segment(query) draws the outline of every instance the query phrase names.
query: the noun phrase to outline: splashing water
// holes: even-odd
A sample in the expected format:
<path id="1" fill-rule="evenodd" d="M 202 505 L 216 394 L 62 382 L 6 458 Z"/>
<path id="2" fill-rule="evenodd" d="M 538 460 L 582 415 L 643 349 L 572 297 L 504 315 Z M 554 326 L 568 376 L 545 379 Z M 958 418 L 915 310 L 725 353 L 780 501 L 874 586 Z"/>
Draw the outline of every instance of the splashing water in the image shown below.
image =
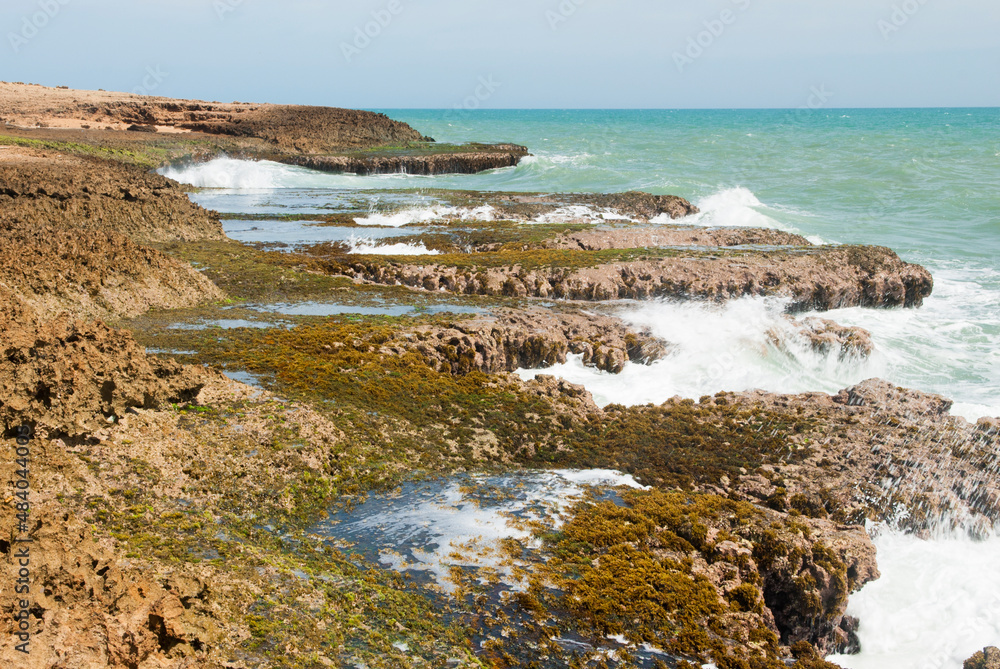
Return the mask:
<path id="1" fill-rule="evenodd" d="M 1000 537 L 992 536 L 984 540 L 974 540 L 963 534 L 953 534 L 926 540 L 894 530 L 873 531 L 881 578 L 868 584 L 849 600 L 848 614 L 859 618 L 860 653 L 856 655 L 836 655 L 827 659 L 850 669 L 961 669 L 964 660 L 987 645 L 996 645 L 1000 637 Z"/>
<path id="2" fill-rule="evenodd" d="M 734 391 L 756 389 L 793 393 L 819 390 L 833 392 L 879 374 L 883 369 L 882 356 L 877 354 L 867 360 L 851 356 L 842 359 L 838 351 L 819 353 L 784 314 L 786 300 L 767 298 L 743 298 L 718 305 L 713 303 L 664 301 L 634 304 L 623 310 L 620 316 L 637 327 L 647 329 L 673 346 L 666 357 L 649 365 L 627 363 L 621 374 L 610 374 L 582 365 L 582 356 L 571 357 L 566 363 L 543 370 L 543 374 L 553 374 L 587 387 L 599 405 L 661 403 L 674 396 L 696 399 L 723 389 Z M 522 379 L 534 378 L 538 370 L 517 370 Z"/>

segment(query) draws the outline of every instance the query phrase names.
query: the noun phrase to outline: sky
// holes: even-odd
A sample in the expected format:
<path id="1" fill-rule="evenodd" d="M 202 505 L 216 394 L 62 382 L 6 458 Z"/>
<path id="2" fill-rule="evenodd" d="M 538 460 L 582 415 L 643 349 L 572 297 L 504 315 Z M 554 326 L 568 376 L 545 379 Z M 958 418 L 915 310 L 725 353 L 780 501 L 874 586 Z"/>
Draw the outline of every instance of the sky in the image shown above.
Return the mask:
<path id="1" fill-rule="evenodd" d="M 0 80 L 210 100 L 313 104 L 360 108 L 670 108 L 927 107 L 1000 106 L 1000 2 L 993 0 L 411 0 L 5 0 L 0 7 Z"/>

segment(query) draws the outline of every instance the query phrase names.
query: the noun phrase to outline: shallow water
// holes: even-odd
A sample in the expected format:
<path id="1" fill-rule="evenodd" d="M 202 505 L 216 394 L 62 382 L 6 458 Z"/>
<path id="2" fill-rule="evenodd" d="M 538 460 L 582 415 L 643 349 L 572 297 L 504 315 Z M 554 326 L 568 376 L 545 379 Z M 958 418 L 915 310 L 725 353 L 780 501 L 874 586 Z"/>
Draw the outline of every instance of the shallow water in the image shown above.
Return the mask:
<path id="1" fill-rule="evenodd" d="M 608 470 L 555 470 L 500 476 L 464 476 L 419 483 L 408 483 L 390 493 L 370 495 L 361 506 L 346 512 L 336 512 L 327 520 L 312 528 L 312 532 L 331 539 L 348 542 L 356 552 L 395 570 L 426 573 L 435 584 L 447 591 L 454 589 L 449 573 L 453 566 L 500 569 L 505 575 L 509 586 L 516 589 L 521 586 L 504 562 L 500 541 L 507 538 L 530 539 L 532 534 L 524 523 L 535 520 L 555 529 L 561 524 L 563 515 L 570 505 L 583 499 L 590 485 L 607 491 L 619 486 L 641 488 L 631 476 Z"/>
<path id="2" fill-rule="evenodd" d="M 314 222 L 304 221 L 282 221 L 238 220 L 223 220 L 223 229 L 228 237 L 244 243 L 261 243 L 271 245 L 287 245 L 291 251 L 301 246 L 331 242 L 343 242 L 350 245 L 356 240 L 381 241 L 394 237 L 420 234 L 424 230 L 417 228 L 398 229 L 371 227 L 340 227 L 328 225 L 318 225 Z"/>

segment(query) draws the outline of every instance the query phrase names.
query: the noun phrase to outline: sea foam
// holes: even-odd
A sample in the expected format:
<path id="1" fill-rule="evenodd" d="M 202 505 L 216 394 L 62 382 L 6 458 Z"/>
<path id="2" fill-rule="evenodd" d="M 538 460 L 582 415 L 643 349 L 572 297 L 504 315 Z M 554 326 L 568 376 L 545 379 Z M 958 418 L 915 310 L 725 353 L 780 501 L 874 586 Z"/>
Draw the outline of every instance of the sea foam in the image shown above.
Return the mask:
<path id="1" fill-rule="evenodd" d="M 836 655 L 827 659 L 850 669 L 961 669 L 964 660 L 987 645 L 995 645 L 1000 636 L 1000 537 L 993 536 L 984 540 L 974 540 L 961 533 L 925 540 L 893 530 L 874 531 L 881 577 L 850 598 L 847 613 L 860 619 L 859 636 L 861 652 L 855 655 Z"/>
<path id="2" fill-rule="evenodd" d="M 646 303 L 631 303 L 619 313 L 623 319 L 666 340 L 672 346 L 666 357 L 649 365 L 627 363 L 621 374 L 610 374 L 583 365 L 581 356 L 570 356 L 567 362 L 544 370 L 544 374 L 553 374 L 587 387 L 601 406 L 611 403 L 630 405 L 662 402 L 677 395 L 693 399 L 722 390 L 733 391 L 756 389 L 792 393 L 820 390 L 833 392 L 883 372 L 882 357 L 877 353 L 868 360 L 850 356 L 842 358 L 837 351 L 820 354 L 784 315 L 786 300 L 770 298 L 740 298 L 721 305 L 703 302 L 657 301 Z M 533 378 L 538 372 L 533 370 L 517 370 L 523 378 Z"/>

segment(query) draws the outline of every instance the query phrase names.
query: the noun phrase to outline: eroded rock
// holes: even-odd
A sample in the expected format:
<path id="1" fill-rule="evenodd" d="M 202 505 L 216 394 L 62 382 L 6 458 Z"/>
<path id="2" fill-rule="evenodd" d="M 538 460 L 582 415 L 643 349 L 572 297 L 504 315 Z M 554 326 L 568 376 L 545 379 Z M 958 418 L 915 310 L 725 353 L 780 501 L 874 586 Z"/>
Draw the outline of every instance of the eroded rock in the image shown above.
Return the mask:
<path id="1" fill-rule="evenodd" d="M 903 262 L 892 250 L 881 247 L 819 247 L 809 251 L 736 252 L 687 254 L 613 262 L 581 267 L 559 267 L 557 263 L 565 258 L 551 258 L 547 266 L 529 266 L 516 254 L 510 254 L 509 266 L 496 266 L 503 253 L 478 265 L 472 254 L 462 267 L 436 264 L 430 259 L 419 264 L 397 261 L 340 259 L 322 263 L 328 271 L 368 282 L 468 294 L 594 300 L 670 298 L 724 300 L 746 296 L 769 295 L 789 297 L 791 311 L 824 310 L 855 306 L 874 307 L 919 306 L 932 289 L 933 279 L 925 268 Z M 584 257 L 571 259 L 580 263 L 601 262 Z M 529 256 L 532 262 L 541 265 L 543 258 Z"/>
<path id="2" fill-rule="evenodd" d="M 617 318 L 595 314 L 560 313 L 539 309 L 524 311 L 498 310 L 493 318 L 483 318 L 456 323 L 446 328 L 420 328 L 414 334 L 416 341 L 412 345 L 439 369 L 445 369 L 457 374 L 464 374 L 474 370 L 488 373 L 511 372 L 519 368 L 538 369 L 566 362 L 568 353 L 583 355 L 583 363 L 613 373 L 620 372 L 627 361 L 648 364 L 660 358 L 666 351 L 669 344 L 645 331 L 633 331 Z"/>
<path id="3" fill-rule="evenodd" d="M 104 427 L 135 407 L 152 408 L 171 401 L 185 401 L 194 397 L 202 387 L 204 374 L 195 367 L 184 367 L 173 361 L 147 356 L 128 333 L 98 323 L 76 320 L 65 314 L 52 320 L 38 322 L 31 310 L 16 300 L 7 300 L 14 307 L 0 318 L 0 423 L 6 429 L 26 423 L 44 426 L 58 433 L 76 436 Z"/>

